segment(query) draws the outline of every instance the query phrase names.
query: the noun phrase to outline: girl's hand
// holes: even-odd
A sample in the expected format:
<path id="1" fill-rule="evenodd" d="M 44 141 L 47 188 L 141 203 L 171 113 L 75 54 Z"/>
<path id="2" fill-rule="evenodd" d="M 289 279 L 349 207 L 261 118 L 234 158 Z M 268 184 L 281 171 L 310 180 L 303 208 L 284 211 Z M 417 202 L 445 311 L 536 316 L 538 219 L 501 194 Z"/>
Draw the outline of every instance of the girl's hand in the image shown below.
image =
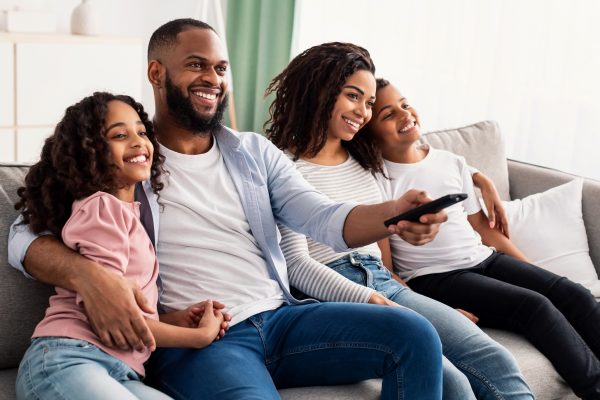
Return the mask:
<path id="1" fill-rule="evenodd" d="M 479 320 L 479 318 L 472 313 L 469 312 L 462 309 L 456 308 L 456 310 L 470 320 L 476 325 Z"/>
<path id="2" fill-rule="evenodd" d="M 492 229 L 496 228 L 509 239 L 509 232 L 508 221 L 502 201 L 493 182 L 485 175 L 479 172 L 473 175 L 473 182 L 481 191 L 484 203 L 487 210 L 487 216 L 490 228 Z"/>
<path id="3" fill-rule="evenodd" d="M 222 323 L 225 322 L 224 316 L 222 312 L 214 307 L 212 300 L 208 300 L 204 302 L 204 311 L 202 316 L 198 322 L 197 329 L 204 330 L 205 335 L 213 340 L 217 340 L 221 337 Z"/>

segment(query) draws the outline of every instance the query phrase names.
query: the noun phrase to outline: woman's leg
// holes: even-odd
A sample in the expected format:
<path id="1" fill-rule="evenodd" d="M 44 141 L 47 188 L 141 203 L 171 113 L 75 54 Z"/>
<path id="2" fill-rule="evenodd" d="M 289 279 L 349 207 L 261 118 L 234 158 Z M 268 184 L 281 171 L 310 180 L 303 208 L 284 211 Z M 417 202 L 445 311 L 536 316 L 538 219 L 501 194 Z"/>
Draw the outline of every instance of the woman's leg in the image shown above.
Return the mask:
<path id="1" fill-rule="evenodd" d="M 73 339 L 48 337 L 35 340 L 27 351 L 19 369 L 16 385 L 17 399 L 71 399 L 104 400 L 114 399 L 137 400 L 136 396 L 124 386 L 124 382 L 131 380 L 139 381 L 136 373 L 129 367 L 117 359 L 103 352 L 95 346 L 85 341 Z M 154 397 L 157 398 L 168 399 L 168 397 Z"/>
<path id="2" fill-rule="evenodd" d="M 600 394 L 600 363 L 583 340 L 563 315 L 548 298 L 532 290 L 501 281 L 485 275 L 483 271 L 498 258 L 493 256 L 476 268 L 446 273 L 428 275 L 412 279 L 410 283 L 414 290 L 454 307 L 471 311 L 480 318 L 480 325 L 512 330 L 524 334 L 532 344 L 549 359 L 559 373 L 569 384 L 577 395 L 584 398 L 598 398 Z M 510 275 L 519 275 L 522 271 L 513 267 Z M 498 276 L 499 267 L 494 265 L 494 275 Z"/>
<path id="3" fill-rule="evenodd" d="M 444 366 L 443 399 L 470 399 L 474 398 L 494 400 L 501 399 L 532 399 L 533 395 L 526 383 L 513 356 L 503 347 L 494 341 L 469 320 L 455 310 L 437 301 L 419 294 L 393 280 L 388 270 L 383 266 L 378 258 L 353 254 L 352 258 L 347 256 L 330 263 L 330 267 L 350 279 L 376 289 L 390 299 L 421 314 L 433 324 L 441 339 L 445 358 Z"/>

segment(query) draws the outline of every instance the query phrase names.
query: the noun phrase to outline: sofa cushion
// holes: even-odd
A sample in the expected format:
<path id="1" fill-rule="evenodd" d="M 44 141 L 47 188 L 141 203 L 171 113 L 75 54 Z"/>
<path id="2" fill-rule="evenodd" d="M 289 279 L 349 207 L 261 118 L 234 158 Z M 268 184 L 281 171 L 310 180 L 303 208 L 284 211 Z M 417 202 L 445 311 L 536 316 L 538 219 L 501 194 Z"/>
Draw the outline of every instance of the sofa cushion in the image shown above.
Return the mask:
<path id="1" fill-rule="evenodd" d="M 534 264 L 581 284 L 591 291 L 596 297 L 600 299 L 600 281 L 589 254 L 588 240 L 582 216 L 582 195 L 583 179 L 576 179 L 570 182 L 524 198 L 505 203 L 510 229 L 511 239 L 527 257 Z"/>
<path id="2" fill-rule="evenodd" d="M 428 143 L 434 148 L 447 150 L 464 157 L 469 165 L 476 168 L 492 179 L 502 200 L 510 200 L 507 162 L 504 145 L 498 124 L 492 121 L 483 121 L 470 125 L 455 129 L 443 130 L 427 133 L 422 136 L 422 142 Z"/>
<path id="3" fill-rule="evenodd" d="M 26 278 L 19 272 L 8 266 L 7 253 L 8 229 L 18 214 L 14 207 L 17 198 L 16 191 L 22 183 L 28 167 L 22 166 L 11 166 L 9 169 L 7 164 L 0 164 L 0 290 L 3 300 L 3 304 L 0 308 L 0 357 L 0 368 L 17 367 L 24 352 L 29 345 L 29 339 L 35 326 L 42 318 L 48 303 L 48 298 L 53 292 L 52 287 Z"/>

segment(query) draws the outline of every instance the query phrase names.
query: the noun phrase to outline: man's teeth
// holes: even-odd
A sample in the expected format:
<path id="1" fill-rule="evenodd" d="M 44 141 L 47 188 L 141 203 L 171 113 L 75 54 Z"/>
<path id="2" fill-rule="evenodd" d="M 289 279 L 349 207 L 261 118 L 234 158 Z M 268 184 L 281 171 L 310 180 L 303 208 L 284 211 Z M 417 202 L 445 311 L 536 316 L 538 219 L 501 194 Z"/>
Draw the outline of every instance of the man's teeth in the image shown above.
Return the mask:
<path id="1" fill-rule="evenodd" d="M 126 162 L 133 163 L 142 163 L 144 162 L 149 158 L 145 155 L 140 155 L 126 160 Z"/>
<path id="2" fill-rule="evenodd" d="M 351 120 L 347 119 L 348 118 L 343 118 L 345 122 L 354 127 L 358 129 L 360 126 L 360 124 Z"/>
<path id="3" fill-rule="evenodd" d="M 193 92 L 193 94 L 199 97 L 204 98 L 210 100 L 215 100 L 217 97 L 217 95 L 215 94 L 200 92 Z"/>

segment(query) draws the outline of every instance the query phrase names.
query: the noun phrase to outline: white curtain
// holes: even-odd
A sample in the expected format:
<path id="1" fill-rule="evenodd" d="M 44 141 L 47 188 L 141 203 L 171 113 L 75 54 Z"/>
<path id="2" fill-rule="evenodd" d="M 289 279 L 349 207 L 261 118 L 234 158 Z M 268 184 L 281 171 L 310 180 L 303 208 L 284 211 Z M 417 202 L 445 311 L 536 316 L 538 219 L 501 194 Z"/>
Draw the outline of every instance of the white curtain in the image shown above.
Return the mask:
<path id="1" fill-rule="evenodd" d="M 600 180 L 600 76 L 600 2 L 593 0 L 377 0 L 330 0 L 323 2 L 312 0 L 297 0 L 294 39 L 292 56 L 313 45 L 332 40 L 355 42 L 369 49 L 377 67 L 377 75 L 391 80 L 410 99 L 421 115 L 424 131 L 456 127 L 487 119 L 498 120 L 505 139 L 508 157 L 554 168 Z"/>

